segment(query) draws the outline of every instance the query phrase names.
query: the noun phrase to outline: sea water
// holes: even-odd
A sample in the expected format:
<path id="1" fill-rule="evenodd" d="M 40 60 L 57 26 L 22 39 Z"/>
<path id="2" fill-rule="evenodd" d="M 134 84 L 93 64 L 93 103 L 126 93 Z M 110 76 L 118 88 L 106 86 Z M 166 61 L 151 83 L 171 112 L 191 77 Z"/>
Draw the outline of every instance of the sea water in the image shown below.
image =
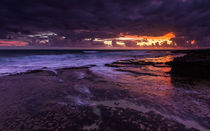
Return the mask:
<path id="1" fill-rule="evenodd" d="M 110 69 L 110 68 L 105 67 L 105 64 L 109 64 L 115 61 L 120 60 L 136 58 L 140 58 L 148 56 L 148 57 L 158 53 L 156 52 L 154 53 L 146 51 L 80 51 L 58 50 L 3 50 L 1 51 L 0 52 L 0 75 L 7 75 L 12 74 L 34 70 L 43 69 L 41 68 L 56 69 L 70 67 L 78 67 L 91 65 L 95 65 L 97 66 L 92 69 L 95 71 L 99 73 L 104 73 L 104 71 L 110 71 Z M 112 73 L 114 71 L 112 70 L 111 70 Z"/>

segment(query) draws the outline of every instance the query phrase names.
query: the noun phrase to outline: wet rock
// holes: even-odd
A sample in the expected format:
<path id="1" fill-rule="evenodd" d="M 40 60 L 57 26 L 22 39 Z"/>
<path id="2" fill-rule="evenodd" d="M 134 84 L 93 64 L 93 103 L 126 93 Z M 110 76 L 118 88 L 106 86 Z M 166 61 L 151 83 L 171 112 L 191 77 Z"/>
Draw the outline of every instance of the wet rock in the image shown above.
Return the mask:
<path id="1" fill-rule="evenodd" d="M 172 120 L 166 119 L 159 121 L 164 117 L 162 116 L 153 112 L 144 113 L 136 111 L 131 109 L 115 108 L 115 109 L 104 106 L 100 106 L 99 108 L 101 109 L 101 117 L 102 121 L 99 126 L 99 129 L 103 131 L 110 130 L 124 130 L 128 131 L 133 130 L 131 131 L 147 130 L 151 131 L 156 130 L 158 129 L 162 131 L 163 130 L 182 131 L 198 131 L 194 128 L 188 129 L 183 125 Z"/>
<path id="2" fill-rule="evenodd" d="M 189 77 L 201 79 L 206 78 L 210 78 L 210 52 L 205 50 L 203 51 L 194 51 L 188 52 L 188 54 L 182 57 L 175 58 L 173 61 L 168 63 L 172 68 L 171 72 L 170 72 L 173 76 L 184 77 Z"/>

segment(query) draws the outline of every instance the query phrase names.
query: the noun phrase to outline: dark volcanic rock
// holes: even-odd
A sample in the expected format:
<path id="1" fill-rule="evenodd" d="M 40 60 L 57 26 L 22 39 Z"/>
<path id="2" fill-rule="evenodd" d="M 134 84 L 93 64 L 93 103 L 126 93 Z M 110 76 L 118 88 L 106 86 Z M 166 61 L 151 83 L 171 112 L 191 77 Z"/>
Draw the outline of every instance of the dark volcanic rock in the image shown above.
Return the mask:
<path id="1" fill-rule="evenodd" d="M 173 76 L 186 77 L 204 78 L 210 78 L 210 52 L 208 51 L 191 51 L 193 52 L 188 52 L 187 56 L 175 58 L 173 61 L 168 63 L 172 68 L 171 72 L 170 72 Z"/>

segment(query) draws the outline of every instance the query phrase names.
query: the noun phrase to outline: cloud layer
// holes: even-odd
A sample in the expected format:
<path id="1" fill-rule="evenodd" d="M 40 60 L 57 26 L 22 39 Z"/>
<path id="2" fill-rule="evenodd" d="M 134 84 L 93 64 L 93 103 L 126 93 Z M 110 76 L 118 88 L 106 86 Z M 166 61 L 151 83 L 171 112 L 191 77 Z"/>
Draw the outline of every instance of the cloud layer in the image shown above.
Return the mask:
<path id="1" fill-rule="evenodd" d="M 15 33 L 20 32 L 27 35 L 37 32 L 42 32 L 51 31 L 56 33 L 61 36 L 64 36 L 72 41 L 78 41 L 76 43 L 86 38 L 109 38 L 118 37 L 121 33 L 129 35 L 156 36 L 160 36 L 172 32 L 177 36 L 173 40 L 180 46 L 185 46 L 186 41 L 190 41 L 195 40 L 199 46 L 210 46 L 210 0 L 61 0 L 1 0 L 0 7 L 0 37 L 5 38 L 8 33 L 15 32 Z"/>

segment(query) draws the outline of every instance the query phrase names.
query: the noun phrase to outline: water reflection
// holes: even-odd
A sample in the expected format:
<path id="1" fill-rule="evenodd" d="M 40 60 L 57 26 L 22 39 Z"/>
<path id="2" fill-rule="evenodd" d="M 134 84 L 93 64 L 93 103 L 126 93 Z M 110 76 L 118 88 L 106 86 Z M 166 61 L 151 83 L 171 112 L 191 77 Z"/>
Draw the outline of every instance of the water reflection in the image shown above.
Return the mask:
<path id="1" fill-rule="evenodd" d="M 172 61 L 175 56 L 176 55 L 166 55 L 168 56 L 164 56 L 152 58 L 139 59 L 133 60 L 131 61 L 137 63 L 135 62 L 143 63 L 138 65 L 134 66 L 121 67 L 116 70 L 119 70 L 128 73 L 120 74 L 117 79 L 117 80 L 127 86 L 126 88 L 128 88 L 136 93 L 153 95 L 164 98 L 169 98 L 174 95 L 173 90 L 174 88 L 171 82 L 171 78 L 168 72 L 170 72 L 171 68 L 165 63 Z M 122 64 L 124 63 L 119 63 Z"/>
<path id="2" fill-rule="evenodd" d="M 143 59 L 129 60 L 130 63 L 124 61 L 118 64 L 124 65 L 117 68 L 118 71 L 123 71 L 124 73 L 116 76 L 116 81 L 120 83 L 123 88 L 133 93 L 135 97 L 132 101 L 137 101 L 137 103 L 141 103 L 141 102 L 146 100 L 148 105 L 157 107 L 162 110 L 163 113 L 168 113 L 173 115 L 178 116 L 184 119 L 192 119 L 196 118 L 201 124 L 207 126 L 209 122 L 205 123 L 205 119 L 210 118 L 206 116 L 208 114 L 210 117 L 210 111 L 209 109 L 210 105 L 208 101 L 209 99 L 210 90 L 208 88 L 209 84 L 205 84 L 205 82 L 199 83 L 192 82 L 188 82 L 183 84 L 183 79 L 178 77 L 171 76 L 169 73 L 171 71 L 171 67 L 166 64 L 173 60 L 176 55 L 169 55 L 167 56 L 163 56 L 155 58 L 147 58 Z M 197 87 L 192 89 L 191 87 Z M 132 66 L 132 61 L 134 63 Z"/>
<path id="3" fill-rule="evenodd" d="M 144 61 L 147 62 L 160 63 L 166 63 L 172 61 L 174 59 L 175 55 L 168 55 L 166 56 L 159 57 L 153 58 L 145 58 Z"/>

